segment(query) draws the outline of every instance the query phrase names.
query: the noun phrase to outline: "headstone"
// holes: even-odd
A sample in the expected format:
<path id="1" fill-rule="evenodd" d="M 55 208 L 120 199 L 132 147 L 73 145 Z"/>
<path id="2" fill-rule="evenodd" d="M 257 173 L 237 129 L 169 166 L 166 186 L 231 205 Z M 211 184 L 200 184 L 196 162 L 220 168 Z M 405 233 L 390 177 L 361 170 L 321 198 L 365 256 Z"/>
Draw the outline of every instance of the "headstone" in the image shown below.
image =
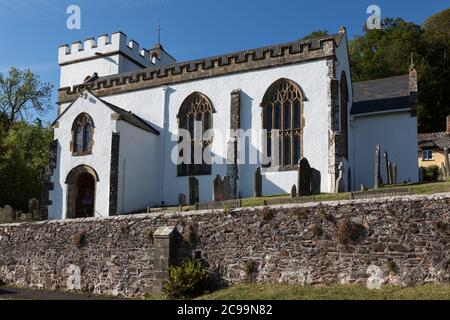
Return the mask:
<path id="1" fill-rule="evenodd" d="M 186 195 L 182 193 L 181 192 L 178 196 L 178 202 L 179 206 L 185 206 L 187 203 Z"/>
<path id="2" fill-rule="evenodd" d="M 390 161 L 388 161 L 388 167 L 389 179 L 389 183 L 390 185 L 394 184 L 393 171 L 393 163 Z"/>
<path id="3" fill-rule="evenodd" d="M 365 192 L 363 191 L 368 191 L 368 188 L 363 184 L 361 184 L 360 189 L 360 191 Z"/>
<path id="4" fill-rule="evenodd" d="M 424 182 L 425 174 L 425 169 L 424 167 L 420 167 L 419 170 L 419 180 L 420 182 Z"/>
<path id="5" fill-rule="evenodd" d="M 439 170 L 438 171 L 438 181 L 445 181 L 446 173 L 445 167 L 444 163 L 441 163 L 441 166 Z"/>
<path id="6" fill-rule="evenodd" d="M 197 178 L 193 177 L 189 177 L 189 195 L 190 205 L 194 205 L 199 202 L 199 182 Z"/>
<path id="7" fill-rule="evenodd" d="M 223 185 L 222 179 L 220 175 L 217 175 L 213 182 L 213 201 L 221 201 L 225 200 L 224 194 Z"/>
<path id="8" fill-rule="evenodd" d="M 393 166 L 393 184 L 397 185 L 395 184 L 397 184 L 398 174 L 398 168 L 397 163 L 394 163 Z"/>
<path id="9" fill-rule="evenodd" d="M 294 184 L 291 189 L 291 198 L 293 198 L 297 197 L 297 189 L 295 184 Z"/>
<path id="10" fill-rule="evenodd" d="M 254 197 L 262 197 L 262 180 L 261 169 L 262 168 L 258 167 L 255 172 L 254 179 Z"/>
<path id="11" fill-rule="evenodd" d="M 446 177 L 448 176 L 448 173 L 446 167 L 445 169 L 445 164 L 443 161 L 441 164 L 441 168 L 443 176 Z"/>
<path id="12" fill-rule="evenodd" d="M 386 182 L 388 185 L 392 184 L 391 179 L 390 166 L 390 162 L 389 160 L 387 151 L 385 151 L 384 156 L 385 163 L 386 175 Z"/>
<path id="13" fill-rule="evenodd" d="M 351 192 L 352 190 L 352 180 L 351 169 L 349 166 L 348 171 L 347 181 L 348 183 L 348 191 Z"/>
<path id="14" fill-rule="evenodd" d="M 338 178 L 336 182 L 336 188 L 335 193 L 340 193 L 345 192 L 345 188 L 344 175 L 344 166 L 342 162 L 338 164 Z"/>
<path id="15" fill-rule="evenodd" d="M 381 158 L 380 160 L 381 153 L 380 149 L 381 149 L 380 145 L 376 145 L 375 160 L 375 175 L 374 179 L 375 183 L 374 185 L 374 189 L 378 189 L 381 187 L 382 183 L 381 178 L 381 173 L 380 166 Z"/>
<path id="16" fill-rule="evenodd" d="M 3 209 L 3 215 L 5 219 L 10 220 L 17 220 L 14 218 L 16 218 L 14 209 L 12 207 L 8 205 L 6 205 Z"/>
<path id="17" fill-rule="evenodd" d="M 299 162 L 298 175 L 298 195 L 301 196 L 310 195 L 311 193 L 311 168 L 307 159 L 306 158 L 302 158 Z"/>
<path id="18" fill-rule="evenodd" d="M 450 176 L 450 169 L 449 154 L 449 150 L 448 148 L 444 148 L 444 161 L 447 174 L 447 178 L 448 177 Z"/>
<path id="19" fill-rule="evenodd" d="M 314 168 L 311 168 L 311 190 L 312 194 L 317 195 L 319 195 L 321 192 L 321 175 L 320 171 Z M 297 190 L 298 192 L 298 187 Z"/>
<path id="20" fill-rule="evenodd" d="M 32 217 L 37 217 L 40 215 L 40 211 L 39 200 L 35 199 L 30 199 L 28 202 L 28 213 L 31 214 Z"/>

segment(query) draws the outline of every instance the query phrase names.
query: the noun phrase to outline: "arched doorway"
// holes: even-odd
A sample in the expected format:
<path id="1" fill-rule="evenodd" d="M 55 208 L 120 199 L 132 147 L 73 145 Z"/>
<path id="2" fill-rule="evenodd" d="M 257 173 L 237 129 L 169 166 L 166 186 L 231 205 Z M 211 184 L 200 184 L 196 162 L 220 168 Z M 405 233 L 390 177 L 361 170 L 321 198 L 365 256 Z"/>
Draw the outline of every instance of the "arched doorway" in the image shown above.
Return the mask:
<path id="1" fill-rule="evenodd" d="M 67 193 L 67 218 L 72 219 L 94 217 L 95 213 L 96 185 L 98 181 L 98 175 L 91 167 L 82 165 L 75 168 L 69 173 L 66 182 L 68 186 Z"/>

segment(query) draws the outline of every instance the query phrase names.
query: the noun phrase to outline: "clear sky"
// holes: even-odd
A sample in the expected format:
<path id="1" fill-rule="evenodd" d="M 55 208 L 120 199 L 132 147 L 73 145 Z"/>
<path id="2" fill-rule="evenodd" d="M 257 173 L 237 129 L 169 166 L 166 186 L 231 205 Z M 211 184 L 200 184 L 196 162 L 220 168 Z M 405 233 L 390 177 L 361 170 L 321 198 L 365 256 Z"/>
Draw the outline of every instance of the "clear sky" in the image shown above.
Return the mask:
<path id="1" fill-rule="evenodd" d="M 406 20 L 421 24 L 429 16 L 450 7 L 450 0 L 338 0 L 227 0 L 223 1 L 209 0 L 71 0 L 0 0 L 0 32 L 1 36 L 0 55 L 0 72 L 4 73 L 12 66 L 23 68 L 28 67 L 40 75 L 42 80 L 53 83 L 55 87 L 54 101 L 55 109 L 45 119 L 50 120 L 55 116 L 56 104 L 56 89 L 59 84 L 59 69 L 57 63 L 57 50 L 60 45 L 118 31 L 122 31 L 145 48 L 151 48 L 157 41 L 157 24 L 161 23 L 161 42 L 167 51 L 179 61 L 198 58 L 295 40 L 315 30 L 325 29 L 332 33 L 336 33 L 342 25 L 347 27 L 350 38 L 362 33 L 362 27 L 369 15 L 365 11 L 370 4 L 380 5 L 382 17 L 400 17 Z M 68 30 L 66 26 L 67 15 L 66 10 L 71 3 L 81 7 L 81 30 Z"/>

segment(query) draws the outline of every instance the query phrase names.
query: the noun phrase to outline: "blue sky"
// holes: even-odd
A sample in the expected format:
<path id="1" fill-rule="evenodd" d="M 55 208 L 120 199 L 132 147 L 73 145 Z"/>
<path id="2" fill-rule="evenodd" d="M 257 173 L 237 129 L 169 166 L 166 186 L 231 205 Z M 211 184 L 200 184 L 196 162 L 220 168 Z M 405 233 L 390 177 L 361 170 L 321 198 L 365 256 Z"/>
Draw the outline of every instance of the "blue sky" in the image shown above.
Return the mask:
<path id="1" fill-rule="evenodd" d="M 345 1 L 319 0 L 229 0 L 225 1 L 205 0 L 101 0 L 94 1 L 81 0 L 0 0 L 0 31 L 2 44 L 0 48 L 0 72 L 4 73 L 12 66 L 23 68 L 28 67 L 40 75 L 42 80 L 53 83 L 55 87 L 54 101 L 55 109 L 47 115 L 46 120 L 54 119 L 56 106 L 56 89 L 59 83 L 59 69 L 57 63 L 57 50 L 60 45 L 121 30 L 146 48 L 152 47 L 158 38 L 156 30 L 159 20 L 162 26 L 161 41 L 167 51 L 180 61 L 295 40 L 315 30 L 325 29 L 332 33 L 336 33 L 342 25 L 346 26 L 350 37 L 362 33 L 362 27 L 368 16 L 365 11 L 370 4 L 380 5 L 383 17 L 398 17 L 421 24 L 428 16 L 450 7 L 450 0 L 430 0 L 426 1 L 412 0 L 349 0 Z M 66 9 L 71 3 L 81 6 L 82 20 L 81 30 L 67 30 L 66 25 L 67 16 Z"/>

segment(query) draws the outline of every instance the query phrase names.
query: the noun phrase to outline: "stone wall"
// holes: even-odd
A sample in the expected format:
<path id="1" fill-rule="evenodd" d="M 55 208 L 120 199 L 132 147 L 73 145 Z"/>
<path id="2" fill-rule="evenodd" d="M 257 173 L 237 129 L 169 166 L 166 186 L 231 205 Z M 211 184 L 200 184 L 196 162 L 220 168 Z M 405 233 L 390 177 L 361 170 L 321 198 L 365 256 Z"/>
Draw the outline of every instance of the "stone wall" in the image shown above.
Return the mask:
<path id="1" fill-rule="evenodd" d="M 71 289 L 125 296 L 139 296 L 162 285 L 158 275 L 167 275 L 167 263 L 178 263 L 187 256 L 203 259 L 210 270 L 229 283 L 248 281 L 308 284 L 329 283 L 365 283 L 368 277 L 367 270 L 372 264 L 382 269 L 383 282 L 404 285 L 450 281 L 450 193 L 431 196 L 410 196 L 391 199 L 361 200 L 284 206 L 280 207 L 239 209 L 231 212 L 220 211 L 172 214 L 126 216 L 102 219 L 88 219 L 73 221 L 54 221 L 0 226 L 0 279 L 17 286 L 63 290 Z M 167 227 L 176 227 L 175 233 Z"/>

